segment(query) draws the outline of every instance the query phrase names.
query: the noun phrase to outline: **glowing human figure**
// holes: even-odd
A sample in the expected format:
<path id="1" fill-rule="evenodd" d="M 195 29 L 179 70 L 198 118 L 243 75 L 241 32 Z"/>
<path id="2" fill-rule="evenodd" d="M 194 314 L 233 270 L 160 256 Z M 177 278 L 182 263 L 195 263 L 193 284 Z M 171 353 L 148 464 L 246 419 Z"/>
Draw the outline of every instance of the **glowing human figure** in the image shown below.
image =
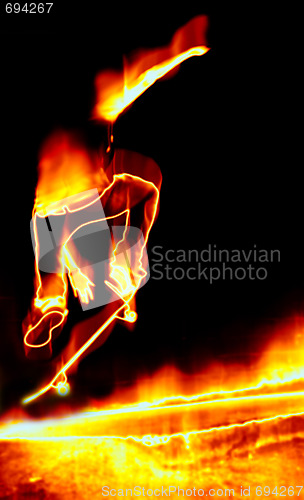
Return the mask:
<path id="1" fill-rule="evenodd" d="M 110 301 L 116 303 L 106 305 L 104 309 L 108 309 L 107 317 L 99 329 L 86 338 L 78 349 L 72 349 L 68 346 L 65 352 L 69 353 L 52 382 L 45 387 L 56 388 L 60 394 L 65 394 L 67 385 L 66 373 L 92 345 L 100 345 L 100 336 L 116 318 L 131 322 L 135 322 L 137 316 L 134 307 L 134 296 L 146 274 L 143 257 L 150 230 L 157 214 L 161 179 L 160 171 L 154 161 L 139 154 L 121 150 L 116 151 L 112 160 L 106 169 L 101 165 L 99 173 L 94 163 L 89 161 L 89 155 L 84 153 L 84 148 L 77 141 L 77 155 L 75 151 L 75 138 L 64 132 L 48 141 L 47 145 L 42 151 L 42 156 L 39 166 L 39 177 L 36 200 L 33 212 L 33 232 L 36 249 L 35 268 L 35 276 L 36 288 L 31 310 L 23 324 L 24 342 L 27 355 L 50 356 L 52 352 L 52 342 L 59 334 L 67 319 L 68 282 L 82 305 L 88 305 L 94 298 L 94 288 L 98 284 L 95 280 L 90 261 L 80 256 L 71 236 L 89 225 L 97 231 L 109 227 L 112 238 L 118 228 L 124 228 L 120 238 L 112 241 L 109 277 L 103 284 L 115 295 Z M 61 226 L 61 242 L 56 248 L 54 260 L 56 272 L 50 273 L 41 273 L 39 267 L 40 247 L 38 218 L 45 223 L 53 217 L 59 221 L 63 215 L 64 222 Z M 139 227 L 143 235 L 140 247 L 128 257 L 125 250 L 128 246 L 128 229 L 132 226 Z M 76 157 L 79 165 L 79 155 L 86 191 L 75 193 L 81 187 L 81 179 L 68 178 L 68 165 L 75 169 Z M 69 214 L 82 213 L 89 209 L 79 226 L 69 219 Z M 99 175 L 101 187 L 93 199 L 86 194 L 90 193 Z M 104 210 L 101 218 L 95 206 L 101 203 Z M 56 192 L 68 199 L 68 204 L 59 201 Z M 60 174 L 64 171 L 64 190 Z M 52 177 L 51 182 L 46 174 L 45 167 Z M 55 165 L 55 169 L 50 168 L 50 164 Z M 29 397 L 26 402 L 35 398 Z M 102 337 L 107 338 L 109 333 Z"/>

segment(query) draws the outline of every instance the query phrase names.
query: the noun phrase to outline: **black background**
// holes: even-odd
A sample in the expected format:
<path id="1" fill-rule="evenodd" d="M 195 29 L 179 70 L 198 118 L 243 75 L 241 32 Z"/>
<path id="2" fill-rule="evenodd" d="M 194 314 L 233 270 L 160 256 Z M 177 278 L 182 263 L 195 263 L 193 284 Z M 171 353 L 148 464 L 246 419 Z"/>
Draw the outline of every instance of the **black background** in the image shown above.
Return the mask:
<path id="1" fill-rule="evenodd" d="M 6 14 L 3 1 L 0 6 L 2 59 L 1 97 L 1 213 L 2 217 L 0 302 L 1 320 L 0 353 L 0 400 L 3 410 L 18 406 L 20 397 L 39 386 L 41 373 L 52 373 L 51 366 L 27 360 L 23 354 L 21 324 L 31 301 L 34 265 L 29 228 L 36 181 L 37 157 L 42 140 L 58 126 L 87 129 L 94 100 L 94 77 L 100 69 L 122 66 L 122 56 L 137 48 L 162 46 L 168 43 L 176 30 L 195 15 L 208 13 L 210 20 L 208 39 L 211 49 L 208 54 L 185 61 L 173 78 L 157 82 L 118 119 L 114 129 L 115 146 L 137 151 L 153 158 L 159 164 L 163 177 L 159 217 L 151 233 L 149 246 L 160 245 L 167 249 L 202 249 L 213 243 L 220 248 L 250 249 L 255 244 L 260 248 L 281 250 L 281 262 L 270 266 L 267 281 L 220 281 L 212 285 L 203 281 L 151 280 L 138 294 L 138 321 L 133 333 L 118 324 L 105 345 L 83 360 L 73 380 L 74 392 L 69 398 L 70 404 L 85 404 L 89 398 L 109 394 L 115 386 L 127 387 L 138 377 L 152 374 L 163 365 L 172 363 L 185 373 L 199 373 L 210 360 L 247 360 L 259 355 L 281 319 L 303 314 L 302 178 L 300 171 L 297 84 L 296 32 L 291 14 L 287 12 L 245 12 L 219 17 L 209 5 L 202 3 L 201 8 L 176 6 L 168 12 L 154 5 L 138 9 L 95 2 L 80 4 L 56 1 L 49 15 Z M 29 411 L 52 411 L 59 402 L 46 396 L 47 402 L 34 404 Z"/>

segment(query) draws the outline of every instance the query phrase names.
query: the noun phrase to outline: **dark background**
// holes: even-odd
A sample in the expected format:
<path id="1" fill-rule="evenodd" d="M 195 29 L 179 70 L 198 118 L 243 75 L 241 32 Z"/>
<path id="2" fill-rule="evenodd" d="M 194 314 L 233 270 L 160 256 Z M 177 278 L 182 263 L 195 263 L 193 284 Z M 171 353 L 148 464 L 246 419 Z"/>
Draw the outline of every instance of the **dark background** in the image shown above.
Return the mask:
<path id="1" fill-rule="evenodd" d="M 115 386 L 128 387 L 137 377 L 149 375 L 167 363 L 174 363 L 183 373 L 199 373 L 210 360 L 245 360 L 257 357 L 272 335 L 273 329 L 282 319 L 302 314 L 303 300 L 302 182 L 298 149 L 297 98 L 298 65 L 295 53 L 297 45 L 292 15 L 287 12 L 252 12 L 220 17 L 205 3 L 200 9 L 184 5 L 167 12 L 151 4 L 139 10 L 94 2 L 80 4 L 56 1 L 49 15 L 5 14 L 3 1 L 0 6 L 2 56 L 1 61 L 1 203 L 2 225 L 0 300 L 1 324 L 0 349 L 0 402 L 3 410 L 17 406 L 21 397 L 37 388 L 42 374 L 53 373 L 52 365 L 27 360 L 23 353 L 21 323 L 31 301 L 34 264 L 29 228 L 36 181 L 37 156 L 41 142 L 56 127 L 76 127 L 87 130 L 94 99 L 94 77 L 100 69 L 122 66 L 122 55 L 138 48 L 167 45 L 175 31 L 195 15 L 208 13 L 210 20 L 208 39 L 211 49 L 208 54 L 185 61 L 173 78 L 157 82 L 118 119 L 114 129 L 115 146 L 137 151 L 153 158 L 159 164 L 163 177 L 159 217 L 151 233 L 149 246 L 161 245 L 167 249 L 202 249 L 213 243 L 219 248 L 250 249 L 255 244 L 260 248 L 281 250 L 281 262 L 270 266 L 267 281 L 220 281 L 212 285 L 202 281 L 151 281 L 138 294 L 138 321 L 133 333 L 118 324 L 105 345 L 83 360 L 73 380 L 74 392 L 68 399 L 71 404 L 86 403 L 86 398 L 108 395 Z M 60 403 L 52 397 L 46 397 L 43 403 L 34 404 L 29 411 L 51 411 Z M 95 137 L 92 122 L 89 129 Z"/>

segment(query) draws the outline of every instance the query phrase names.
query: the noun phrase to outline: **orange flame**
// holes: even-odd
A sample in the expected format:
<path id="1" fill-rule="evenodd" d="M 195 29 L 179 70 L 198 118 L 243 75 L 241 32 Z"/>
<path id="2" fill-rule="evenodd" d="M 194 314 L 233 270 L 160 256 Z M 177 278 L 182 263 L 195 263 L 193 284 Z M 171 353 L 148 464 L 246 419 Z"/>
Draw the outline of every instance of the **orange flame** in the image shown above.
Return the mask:
<path id="1" fill-rule="evenodd" d="M 119 304 L 93 335 L 64 362 L 52 380 L 33 395 L 23 400 L 24 404 L 32 401 L 52 388 L 62 395 L 67 393 L 69 389 L 66 373 L 113 322 L 118 319 L 133 323 L 138 318 L 135 309 L 134 296 L 147 272 L 144 267 L 143 252 L 148 240 L 149 234 L 157 214 L 161 177 L 157 165 L 151 160 L 135 154 L 137 165 L 133 166 L 134 155 L 118 150 L 115 154 L 107 173 L 93 162 L 90 156 L 77 140 L 77 150 L 75 146 L 75 137 L 66 134 L 55 134 L 47 144 L 51 144 L 51 149 L 44 147 L 39 167 L 41 175 L 38 182 L 36 199 L 33 212 L 33 228 L 36 252 L 35 264 L 36 284 L 36 291 L 31 314 L 24 323 L 24 342 L 28 352 L 40 348 L 48 348 L 50 353 L 53 337 L 59 334 L 68 314 L 67 306 L 68 278 L 75 295 L 81 302 L 86 304 L 94 298 L 94 276 L 89 277 L 76 262 L 73 250 L 70 246 L 72 236 L 84 226 L 110 221 L 114 224 L 123 216 L 125 223 L 125 228 L 122 237 L 114 246 L 111 253 L 109 280 L 105 280 L 105 284 L 114 294 Z M 44 219 L 50 216 L 58 216 L 82 211 L 93 206 L 99 199 L 107 209 L 108 216 L 88 221 L 77 226 L 74 230 L 65 226 L 59 248 L 58 265 L 61 272 L 41 277 L 39 266 L 39 237 L 37 229 L 37 218 Z M 135 266 L 120 257 L 120 247 L 124 244 L 130 222 L 132 207 L 144 200 L 143 221 L 141 227 L 143 235 L 143 242 L 137 254 Z M 105 186 L 97 197 L 89 199 L 81 193 L 76 195 L 75 190 L 80 191 L 94 186 L 98 180 L 100 187 Z M 72 201 L 59 202 L 59 196 L 72 196 Z M 138 170 L 139 164 L 142 171 L 141 176 L 130 173 Z M 127 171 L 120 173 L 122 163 Z M 58 182 L 58 194 L 55 193 Z M 75 175 L 75 167 L 79 175 Z"/>
<path id="2" fill-rule="evenodd" d="M 119 303 L 115 310 L 111 308 L 101 327 L 65 360 L 62 356 L 61 365 L 54 378 L 40 390 L 22 402 L 28 403 L 54 387 L 61 395 L 69 391 L 66 373 L 117 318 L 132 323 L 137 319 L 134 298 L 137 291 L 147 274 L 143 260 L 143 254 L 151 228 L 157 215 L 161 178 L 157 166 L 138 158 L 131 164 L 131 155 L 116 152 L 110 169 L 106 169 L 104 161 L 98 162 L 96 156 L 87 150 L 79 137 L 65 133 L 53 135 L 46 143 L 42 150 L 39 166 L 39 177 L 33 214 L 33 228 L 35 247 L 36 290 L 31 313 L 24 323 L 24 343 L 28 353 L 39 348 L 49 355 L 52 351 L 52 340 L 60 333 L 68 314 L 67 305 L 68 279 L 75 294 L 82 304 L 89 304 L 94 298 L 94 289 L 97 285 L 90 263 L 83 260 L 81 266 L 71 238 L 74 234 L 90 224 L 107 223 L 117 224 L 123 218 L 125 228 L 121 239 L 112 246 L 109 278 L 103 281 Z M 109 134 L 109 145 L 114 141 L 112 123 L 123 110 L 156 81 L 178 66 L 181 62 L 195 55 L 201 55 L 207 52 L 205 37 L 207 29 L 207 16 L 198 16 L 177 31 L 168 47 L 138 53 L 130 59 L 123 74 L 101 73 L 96 80 L 98 97 L 94 112 L 96 117 L 111 122 Z M 63 226 L 59 252 L 56 258 L 56 274 L 41 277 L 39 266 L 40 245 L 37 223 L 43 218 L 48 224 L 48 218 L 80 212 L 93 206 L 99 200 L 107 210 L 107 215 L 87 221 L 72 228 L 67 225 Z M 141 227 L 143 238 L 142 245 L 136 256 L 136 263 L 131 264 L 123 251 L 128 229 L 131 223 L 131 208 L 144 200 L 143 220 Z M 98 188 L 98 195 L 94 197 L 88 190 Z"/>
<path id="3" fill-rule="evenodd" d="M 0 422 L 0 442 L 5 452 L 4 485 L 24 485 L 24 468 L 26 463 L 28 492 L 35 491 L 30 483 L 37 481 L 51 492 L 64 480 L 73 492 L 93 487 L 99 493 L 104 484 L 109 484 L 113 488 L 132 488 L 136 483 L 148 488 L 173 488 L 175 484 L 183 488 L 201 486 L 201 475 L 204 470 L 204 487 L 228 486 L 238 492 L 241 484 L 252 485 L 254 495 L 257 485 L 271 485 L 274 492 L 283 484 L 290 486 L 291 495 L 300 497 L 303 489 L 301 470 L 303 461 L 301 450 L 304 434 L 304 422 L 303 319 L 292 332 L 290 323 L 276 331 L 273 344 L 249 370 L 246 364 L 234 371 L 232 363 L 207 367 L 196 375 L 186 375 L 168 366 L 150 379 L 138 381 L 130 394 L 118 390 L 105 402 L 92 404 L 86 411 L 37 421 L 26 416 L 15 418 L 9 415 Z M 71 479 L 71 471 L 77 460 L 77 470 L 82 470 L 81 478 Z M 102 476 L 95 478 L 94 472 L 102 463 Z M 287 353 L 285 361 L 277 358 L 279 353 Z M 263 467 L 268 458 L 272 468 Z M 277 369 L 282 370 L 284 377 L 278 376 Z"/>
<path id="4" fill-rule="evenodd" d="M 114 122 L 120 113 L 125 109 L 158 80 L 163 77 L 187 59 L 194 56 L 199 56 L 205 54 L 209 49 L 206 45 L 206 34 L 208 25 L 207 16 L 197 16 L 190 21 L 176 32 L 170 44 L 164 48 L 146 50 L 137 52 L 130 57 L 129 60 L 125 59 L 124 72 L 104 71 L 98 75 L 95 82 L 97 93 L 97 102 L 94 111 L 94 116 L 105 121 Z"/>
<path id="5" fill-rule="evenodd" d="M 247 386 L 241 385 L 239 381 L 243 375 L 247 377 L 248 373 L 236 372 L 230 385 L 224 384 L 219 387 L 210 385 L 210 380 L 214 380 L 218 367 L 210 365 L 201 375 L 206 385 L 206 374 L 208 379 L 205 392 L 192 393 L 191 389 L 197 382 L 195 376 L 188 376 L 170 367 L 161 370 L 147 381 L 141 380 L 136 384 L 136 390 L 141 394 L 135 403 L 118 404 L 116 399 L 123 397 L 130 400 L 130 396 L 114 393 L 106 406 L 95 408 L 69 416 L 37 422 L 25 420 L 8 424 L 0 429 L 0 439 L 48 440 L 74 437 L 119 440 L 132 440 L 147 446 L 156 446 L 167 443 L 180 436 L 189 444 L 191 436 L 214 433 L 276 421 L 304 415 L 303 407 L 304 393 L 303 387 L 304 375 L 303 366 L 296 350 L 291 351 L 293 359 L 293 366 L 290 370 L 285 366 L 286 374 L 284 378 L 273 377 L 274 367 L 273 362 L 263 363 L 262 376 L 255 373 L 260 371 L 261 362 L 254 366 L 255 375 Z M 144 421 L 146 417 L 148 427 L 155 418 L 158 423 L 158 435 L 142 434 L 146 429 Z M 129 427 L 136 418 L 142 420 L 138 434 L 128 434 Z M 265 353 L 268 359 L 276 354 L 276 343 Z M 216 419 L 223 419 L 222 425 L 214 425 L 214 418 L 209 410 L 215 410 Z M 162 432 L 167 421 L 171 422 L 171 433 Z M 107 430 L 113 434 L 98 435 L 101 420 L 103 432 Z M 293 336 L 294 343 L 298 342 L 298 334 Z M 227 369 L 231 372 L 232 366 L 228 364 Z M 120 434 L 112 433 L 119 428 Z M 287 341 L 280 343 L 287 346 Z M 148 397 L 143 399 L 145 392 Z M 161 396 L 163 390 L 165 395 Z M 301 339 L 303 343 L 303 333 Z"/>

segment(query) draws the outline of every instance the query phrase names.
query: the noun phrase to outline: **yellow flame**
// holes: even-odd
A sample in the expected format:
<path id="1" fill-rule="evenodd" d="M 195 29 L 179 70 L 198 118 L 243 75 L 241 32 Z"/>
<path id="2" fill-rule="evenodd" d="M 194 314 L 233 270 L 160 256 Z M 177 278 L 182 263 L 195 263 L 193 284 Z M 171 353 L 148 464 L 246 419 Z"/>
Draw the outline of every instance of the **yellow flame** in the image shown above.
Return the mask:
<path id="1" fill-rule="evenodd" d="M 97 104 L 95 112 L 97 116 L 107 121 L 114 122 L 120 113 L 125 109 L 150 87 L 158 80 L 160 79 L 181 63 L 191 57 L 196 56 L 200 56 L 206 53 L 210 49 L 204 46 L 197 46 L 199 47 L 194 47 L 160 64 L 158 64 L 147 70 L 132 80 L 125 83 L 122 89 Z"/>

